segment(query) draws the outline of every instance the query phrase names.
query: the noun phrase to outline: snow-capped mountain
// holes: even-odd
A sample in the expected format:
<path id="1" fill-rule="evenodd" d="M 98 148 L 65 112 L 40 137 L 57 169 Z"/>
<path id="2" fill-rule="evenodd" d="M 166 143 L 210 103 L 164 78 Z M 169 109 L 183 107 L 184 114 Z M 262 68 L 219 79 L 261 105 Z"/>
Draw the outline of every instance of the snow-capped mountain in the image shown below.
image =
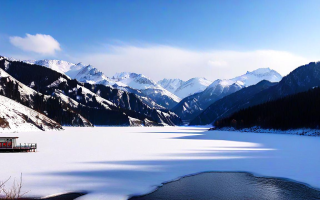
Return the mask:
<path id="1" fill-rule="evenodd" d="M 180 79 L 163 79 L 157 82 L 157 83 L 165 89 L 174 94 L 177 89 L 184 83 L 186 82 Z"/>
<path id="2" fill-rule="evenodd" d="M 258 105 L 263 103 L 268 102 L 306 91 L 316 88 L 320 87 L 320 62 L 312 62 L 310 63 L 299 67 L 286 76 L 282 78 L 280 82 L 276 83 L 263 82 L 263 81 L 257 84 L 243 89 L 235 93 L 221 99 L 212 104 L 203 112 L 193 120 L 192 120 L 191 124 L 195 125 L 208 124 L 213 122 L 219 119 L 227 117 L 234 113 L 244 109 Z M 269 71 L 264 69 L 263 71 Z M 298 104 L 293 106 L 299 106 Z"/>
<path id="3" fill-rule="evenodd" d="M 185 120 L 191 120 L 199 114 L 210 105 L 223 97 L 233 93 L 241 89 L 249 86 L 254 85 L 263 80 L 266 80 L 272 82 L 278 82 L 283 78 L 280 74 L 275 71 L 268 68 L 261 68 L 251 72 L 247 72 L 246 74 L 230 79 L 226 79 L 222 80 L 218 79 L 208 86 L 204 91 L 186 98 L 182 100 L 179 104 L 172 109 L 176 113 Z M 197 102 L 197 106 L 191 106 L 196 104 L 193 102 Z"/>
<path id="4" fill-rule="evenodd" d="M 212 82 L 204 78 L 193 78 L 183 83 L 174 93 L 176 95 L 181 98 L 184 98 L 193 94 L 201 92 L 207 88 Z"/>
<path id="5" fill-rule="evenodd" d="M 276 71 L 269 68 L 260 68 L 258 69 L 251 72 L 249 72 L 249 71 L 245 74 L 229 80 L 232 81 L 235 83 L 237 83 L 246 87 L 257 84 L 259 82 L 263 80 L 267 80 L 270 82 L 279 82 L 282 78 L 282 76 L 277 72 Z"/>
<path id="6" fill-rule="evenodd" d="M 53 60 L 46 59 L 42 60 L 25 60 L 24 62 L 31 64 L 34 64 L 47 67 L 51 69 L 67 75 L 71 78 L 73 79 L 86 65 L 85 65 L 81 63 L 76 64 L 61 60 Z"/>
<path id="7" fill-rule="evenodd" d="M 181 99 L 175 95 L 165 89 L 154 81 L 147 77 L 141 74 L 126 72 L 122 72 L 114 75 L 110 80 L 111 82 L 116 83 L 112 86 L 120 89 L 126 86 L 140 91 L 142 94 L 142 96 L 145 96 L 151 99 L 158 104 L 166 108 L 171 108 L 175 106 Z"/>
<path id="8" fill-rule="evenodd" d="M 64 74 L 68 76 L 72 79 L 76 79 L 81 82 L 88 83 L 94 83 L 96 84 L 107 83 L 111 85 L 109 78 L 107 77 L 100 71 L 96 68 L 90 65 L 88 65 L 81 63 L 82 62 L 76 64 L 69 62 L 61 60 L 53 60 L 46 59 L 42 60 L 24 60 L 24 62 L 37 65 L 44 66 L 51 69 Z"/>
<path id="9" fill-rule="evenodd" d="M 82 83 L 50 68 L 21 62 L 7 60 L 6 58 L 0 56 L 0 94 L 18 102 L 36 111 L 43 113 L 51 119 L 63 125 L 80 126 L 105 125 L 139 125 L 150 126 L 159 125 L 163 126 L 170 125 L 177 125 L 181 123 L 181 119 L 176 114 L 161 107 L 150 101 L 151 105 L 155 105 L 160 110 L 150 107 L 148 103 L 144 103 L 150 99 L 140 97 L 135 94 L 120 90 L 107 86 L 99 84 Z"/>
<path id="10" fill-rule="evenodd" d="M 63 125 L 82 126 L 93 126 L 90 122 L 78 113 L 74 112 L 73 108 L 77 108 L 79 104 L 74 103 L 69 101 L 68 97 L 63 94 L 57 95 L 56 96 L 54 92 L 50 92 L 50 95 L 44 95 L 41 93 L 34 90 L 33 88 L 39 90 L 47 88 L 45 86 L 39 87 L 37 81 L 33 81 L 32 76 L 31 76 L 23 70 L 19 69 L 20 73 L 16 73 L 17 76 L 21 77 L 20 79 L 26 82 L 34 88 L 29 87 L 16 79 L 5 71 L 16 71 L 17 66 L 16 63 L 12 64 L 13 62 L 5 60 L 5 63 L 8 62 L 8 67 L 2 67 L 0 62 L 0 95 L 5 96 L 40 113 L 47 115 L 51 119 L 53 119 L 57 122 Z M 60 77 L 60 78 L 49 85 L 48 89 L 51 89 L 65 83 L 66 79 Z M 52 78 L 49 74 L 43 78 L 49 80 Z M 73 109 L 65 109 L 68 107 Z"/>
<path id="11" fill-rule="evenodd" d="M 110 79 L 119 85 L 119 83 L 130 87 L 134 89 L 142 90 L 147 89 L 163 89 L 162 87 L 155 82 L 149 78 L 141 74 L 126 72 L 120 72 L 122 73 L 117 73 Z"/>
<path id="12" fill-rule="evenodd" d="M 268 81 L 264 80 L 254 85 L 250 86 L 249 86 L 231 94 L 224 97 L 218 100 L 213 103 L 206 109 L 193 119 L 190 123 L 190 125 L 202 125 L 209 124 L 216 120 L 216 119 L 230 114 L 236 111 L 238 111 L 240 107 L 246 104 L 249 104 L 251 98 L 258 93 L 271 87 L 279 83 L 272 83 Z"/>
<path id="13" fill-rule="evenodd" d="M 91 66 L 92 65 L 86 65 L 88 66 L 83 66 L 78 72 L 77 74 L 72 77 L 70 77 L 84 83 L 99 84 L 101 84 L 106 83 L 103 85 L 112 85 L 110 84 L 109 83 L 109 78 L 104 75 L 103 72 L 99 71 L 98 69 Z M 65 74 L 70 74 L 69 72 Z"/>
<path id="14" fill-rule="evenodd" d="M 60 60 L 49 60 L 48 59 L 35 61 L 36 60 L 25 60 L 26 63 L 39 65 L 44 66 L 64 74 L 68 76 L 72 79 L 75 79 L 79 81 L 84 83 L 97 84 L 101 84 L 106 86 L 110 86 L 114 88 L 123 89 L 124 91 L 135 90 L 139 90 L 134 92 L 135 94 L 140 95 L 143 100 L 148 101 L 148 105 L 155 105 L 155 108 L 159 108 L 162 107 L 167 108 L 171 108 L 177 104 L 181 99 L 175 95 L 165 89 L 158 84 L 154 81 L 147 77 L 141 74 L 125 72 L 115 74 L 112 78 L 107 77 L 105 74 L 96 68 L 90 65 L 86 65 L 82 63 L 75 64 L 68 62 Z"/>
<path id="15" fill-rule="evenodd" d="M 266 80 L 270 82 L 279 82 L 282 78 L 282 76 L 277 72 L 268 68 L 261 68 L 251 72 L 247 72 L 246 74 L 230 79 L 226 79 L 222 80 L 219 79 L 215 81 L 211 84 L 201 93 L 200 98 L 202 102 L 202 104 L 205 108 L 211 104 L 218 99 L 222 98 L 224 96 L 228 95 L 248 86 L 254 85 L 263 80 Z"/>
<path id="16" fill-rule="evenodd" d="M 192 78 L 187 81 L 183 81 L 179 79 L 164 79 L 159 81 L 158 84 L 169 91 L 177 96 L 182 99 L 193 94 L 201 92 L 207 88 L 212 82 L 204 78 Z"/>
<path id="17" fill-rule="evenodd" d="M 206 90 L 210 90 L 212 88 L 218 88 L 216 87 L 224 88 L 232 86 L 230 85 L 235 85 L 239 87 L 240 88 L 246 87 L 257 84 L 259 82 L 263 80 L 267 80 L 270 82 L 279 82 L 282 78 L 282 77 L 279 73 L 274 70 L 272 70 L 269 68 L 260 68 L 251 72 L 248 71 L 246 74 L 230 79 L 222 79 L 224 80 L 219 79 L 215 81 L 206 88 Z"/>

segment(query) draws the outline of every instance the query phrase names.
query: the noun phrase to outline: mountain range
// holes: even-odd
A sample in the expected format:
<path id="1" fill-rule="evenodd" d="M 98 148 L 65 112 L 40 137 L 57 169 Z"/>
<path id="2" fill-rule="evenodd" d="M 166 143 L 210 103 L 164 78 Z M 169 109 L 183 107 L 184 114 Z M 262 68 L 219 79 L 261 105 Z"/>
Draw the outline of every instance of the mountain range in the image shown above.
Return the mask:
<path id="1" fill-rule="evenodd" d="M 143 98 L 146 103 L 148 101 L 149 106 L 155 105 L 155 108 L 164 108 L 169 109 L 176 105 L 181 99 L 175 95 L 161 87 L 161 86 L 154 81 L 147 77 L 141 74 L 125 72 L 115 74 L 111 77 L 108 77 L 102 72 L 96 68 L 90 65 L 86 65 L 82 63 L 74 64 L 66 61 L 56 60 L 50 60 L 47 59 L 43 60 L 28 60 L 22 61 L 30 64 L 34 64 L 44 66 L 54 70 L 58 72 L 63 73 L 68 76 L 72 79 L 76 79 L 80 82 L 94 84 L 100 84 L 114 88 L 118 88 L 135 94 Z M 150 94 L 150 90 L 155 91 Z"/>
<path id="2" fill-rule="evenodd" d="M 108 77 L 96 68 L 90 65 L 86 65 L 82 63 L 74 64 L 69 62 L 58 60 L 39 60 L 35 61 L 25 60 L 26 63 L 44 66 L 59 72 L 63 73 L 72 79 L 75 79 L 83 83 L 96 84 L 100 84 L 131 93 L 136 94 L 140 100 L 149 106 L 155 109 L 169 109 L 171 110 L 184 120 L 189 121 L 197 116 L 209 106 L 216 101 L 228 95 L 247 87 L 255 84 L 262 80 L 267 80 L 271 82 L 277 82 L 281 80 L 282 76 L 275 71 L 268 68 L 261 68 L 237 77 L 230 79 L 219 79 L 213 82 L 203 78 L 192 78 L 187 81 L 185 81 L 178 79 L 163 79 L 157 82 L 141 74 L 126 72 L 117 73 L 111 77 Z"/>
<path id="3" fill-rule="evenodd" d="M 165 109 L 155 109 L 149 106 L 135 94 L 100 84 L 82 83 L 60 72 L 53 70 L 50 68 L 24 62 L 8 60 L 4 57 L 0 57 L 1 79 L 2 88 L 0 94 L 10 98 L 38 112 L 47 116 L 62 125 L 82 126 L 103 125 L 143 125 L 147 126 L 152 125 L 178 125 L 182 122 L 177 115 Z"/>
<path id="4" fill-rule="evenodd" d="M 163 79 L 159 81 L 158 80 L 158 84 L 162 86 L 165 89 L 169 91 L 182 99 L 191 95 L 204 91 L 212 82 L 204 78 L 192 78 L 187 81 L 183 81 L 179 79 Z"/>
<path id="5" fill-rule="evenodd" d="M 277 82 L 281 80 L 282 76 L 277 72 L 268 68 L 261 68 L 251 72 L 247 72 L 246 74 L 230 79 L 225 79 L 223 80 L 219 79 L 210 84 L 204 91 L 194 94 L 183 99 L 171 110 L 179 115 L 183 120 L 191 120 L 197 116 L 209 106 L 216 101 L 224 97 L 240 90 L 249 86 L 254 85 L 263 80 L 267 80 L 271 82 Z"/>
<path id="6" fill-rule="evenodd" d="M 198 116 L 193 120 L 192 120 L 190 124 L 196 125 L 207 124 L 212 123 L 219 119 L 230 116 L 232 114 L 240 110 L 267 102 L 282 98 L 291 95 L 307 91 L 313 88 L 320 86 L 320 63 L 312 62 L 306 65 L 301 66 L 296 69 L 283 78 L 280 82 L 272 85 L 271 83 L 261 82 L 256 85 L 247 88 L 239 91 L 220 100 L 212 104 Z M 265 87 L 262 90 L 261 87 Z"/>
<path id="7" fill-rule="evenodd" d="M 7 105 L 19 107 L 23 110 L 31 109 L 34 116 L 39 116 L 42 120 L 35 121 L 32 117 L 28 120 L 32 127 L 36 127 L 42 130 L 49 129 L 61 129 L 60 125 L 79 126 L 111 125 L 140 126 L 155 126 L 180 125 L 187 121 L 192 125 L 200 125 L 211 124 L 229 117 L 241 110 L 309 90 L 320 86 L 320 63 L 312 63 L 299 67 L 283 78 L 279 73 L 269 68 L 261 68 L 230 79 L 219 79 L 212 82 L 204 78 L 192 78 L 187 81 L 179 79 L 163 79 L 157 82 L 141 74 L 130 72 L 121 72 L 109 77 L 95 67 L 81 63 L 75 64 L 66 61 L 56 60 L 21 61 L 0 57 L 0 95 L 15 101 Z M 9 115 L 15 116 L 18 125 L 25 117 L 18 119 L 19 114 L 11 108 Z M 13 122 L 0 116 L 0 122 L 12 124 Z"/>

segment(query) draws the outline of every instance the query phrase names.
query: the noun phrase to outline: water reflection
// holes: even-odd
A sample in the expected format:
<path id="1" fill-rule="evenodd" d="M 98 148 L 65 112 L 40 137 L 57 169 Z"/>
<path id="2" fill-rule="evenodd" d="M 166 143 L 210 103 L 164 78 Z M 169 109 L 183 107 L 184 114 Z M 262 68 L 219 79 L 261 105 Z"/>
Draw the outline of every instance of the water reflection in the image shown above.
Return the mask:
<path id="1" fill-rule="evenodd" d="M 206 200 L 246 199 L 255 200 L 271 200 L 269 199 L 278 200 L 299 200 L 306 199 L 311 200 L 316 199 L 320 199 L 320 191 L 311 188 L 299 183 L 283 179 L 275 178 L 256 177 L 251 174 L 242 172 L 208 172 L 182 178 L 176 181 L 166 183 L 153 192 L 145 195 L 131 197 L 130 200 L 153 200 L 155 199 L 160 200 L 164 199 L 177 200 L 185 200 L 189 199 Z"/>

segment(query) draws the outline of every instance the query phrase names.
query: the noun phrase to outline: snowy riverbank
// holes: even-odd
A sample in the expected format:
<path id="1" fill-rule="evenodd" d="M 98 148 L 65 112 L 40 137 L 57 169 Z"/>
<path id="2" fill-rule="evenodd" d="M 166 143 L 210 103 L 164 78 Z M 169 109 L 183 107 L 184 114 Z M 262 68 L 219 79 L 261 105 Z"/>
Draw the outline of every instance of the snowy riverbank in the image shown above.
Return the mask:
<path id="1" fill-rule="evenodd" d="M 313 129 L 307 128 L 295 129 L 283 130 L 269 129 L 265 129 L 258 127 L 255 126 L 255 127 L 240 129 L 236 129 L 232 127 L 226 127 L 217 129 L 217 131 L 230 131 L 243 132 L 262 133 L 266 133 L 283 134 L 299 135 L 304 136 L 320 136 L 320 129 Z"/>

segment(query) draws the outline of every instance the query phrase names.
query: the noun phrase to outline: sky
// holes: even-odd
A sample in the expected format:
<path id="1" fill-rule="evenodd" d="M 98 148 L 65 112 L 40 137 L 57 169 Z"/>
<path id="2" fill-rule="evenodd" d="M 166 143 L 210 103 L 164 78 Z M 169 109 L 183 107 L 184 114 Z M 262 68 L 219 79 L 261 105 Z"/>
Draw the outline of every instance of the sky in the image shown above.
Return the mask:
<path id="1" fill-rule="evenodd" d="M 259 68 L 270 67 L 284 76 L 300 65 L 320 60 L 320 1 L 314 0 L 264 0 L 200 0 L 171 0 L 146 0 L 92 1 L 74 0 L 62 1 L 58 0 L 34 1 L 10 0 L 12 1 L 1 1 L 0 24 L 0 55 L 21 59 L 55 59 L 64 60 L 75 63 L 81 62 L 95 66 L 108 76 L 122 71 L 141 73 L 157 81 L 163 78 L 178 78 L 185 80 L 194 77 L 204 77 L 210 80 L 231 78 Z"/>

